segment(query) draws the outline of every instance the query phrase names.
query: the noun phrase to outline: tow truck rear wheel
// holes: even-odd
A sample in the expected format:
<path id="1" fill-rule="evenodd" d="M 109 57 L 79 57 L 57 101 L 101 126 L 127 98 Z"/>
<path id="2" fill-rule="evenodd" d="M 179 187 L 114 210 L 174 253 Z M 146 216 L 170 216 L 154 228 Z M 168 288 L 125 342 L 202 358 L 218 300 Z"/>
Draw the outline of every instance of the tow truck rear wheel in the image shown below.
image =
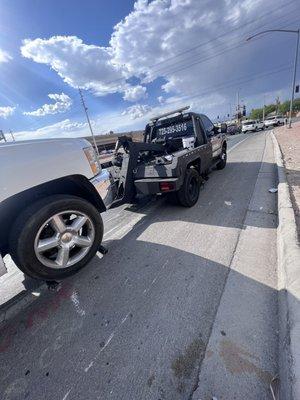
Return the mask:
<path id="1" fill-rule="evenodd" d="M 101 216 L 97 209 L 89 202 L 81 198 L 68 195 L 53 195 L 37 201 L 22 212 L 15 222 L 10 233 L 10 255 L 18 267 L 26 274 L 36 279 L 51 280 L 59 280 L 72 275 L 87 264 L 96 253 L 101 243 L 103 235 L 103 224 Z"/>
<path id="2" fill-rule="evenodd" d="M 179 190 L 176 194 L 177 200 L 179 204 L 185 207 L 190 207 L 194 206 L 197 202 L 199 197 L 201 180 L 200 176 L 196 169 L 191 168 L 186 170 L 185 176 L 183 184 Z"/>
<path id="3" fill-rule="evenodd" d="M 220 170 L 225 168 L 227 161 L 227 154 L 226 149 L 223 145 L 221 156 L 220 155 L 220 160 L 217 165 L 217 169 Z"/>

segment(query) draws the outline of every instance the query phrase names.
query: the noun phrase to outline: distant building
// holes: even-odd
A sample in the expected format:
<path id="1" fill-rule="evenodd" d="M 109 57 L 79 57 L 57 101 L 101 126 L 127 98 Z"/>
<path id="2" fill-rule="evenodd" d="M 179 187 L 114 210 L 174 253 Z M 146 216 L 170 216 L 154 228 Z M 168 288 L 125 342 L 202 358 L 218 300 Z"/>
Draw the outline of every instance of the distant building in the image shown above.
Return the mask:
<path id="1" fill-rule="evenodd" d="M 131 137 L 133 141 L 143 141 L 143 135 L 144 131 L 140 130 L 138 131 L 132 131 L 128 132 L 116 133 L 110 132 L 109 134 L 95 135 L 96 144 L 100 153 L 101 151 L 105 150 L 109 150 L 114 149 L 117 140 L 119 136 L 125 135 Z M 83 138 L 87 139 L 90 143 L 94 144 L 91 136 L 88 136 Z"/>

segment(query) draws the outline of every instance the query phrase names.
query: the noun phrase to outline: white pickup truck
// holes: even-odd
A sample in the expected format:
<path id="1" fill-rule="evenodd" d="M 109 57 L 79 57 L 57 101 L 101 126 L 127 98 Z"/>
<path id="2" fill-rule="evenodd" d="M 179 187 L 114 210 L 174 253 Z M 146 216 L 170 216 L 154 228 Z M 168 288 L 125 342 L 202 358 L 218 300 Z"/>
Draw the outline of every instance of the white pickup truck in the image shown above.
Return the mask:
<path id="1" fill-rule="evenodd" d="M 112 184 L 110 176 L 106 170 L 102 170 L 93 147 L 85 139 L 47 139 L 0 144 L 0 276 L 6 272 L 3 258 L 6 254 L 10 254 L 14 262 L 23 272 L 32 277 L 47 280 L 58 280 L 71 275 L 86 265 L 100 247 L 103 235 L 103 222 L 100 214 L 113 202 Z"/>

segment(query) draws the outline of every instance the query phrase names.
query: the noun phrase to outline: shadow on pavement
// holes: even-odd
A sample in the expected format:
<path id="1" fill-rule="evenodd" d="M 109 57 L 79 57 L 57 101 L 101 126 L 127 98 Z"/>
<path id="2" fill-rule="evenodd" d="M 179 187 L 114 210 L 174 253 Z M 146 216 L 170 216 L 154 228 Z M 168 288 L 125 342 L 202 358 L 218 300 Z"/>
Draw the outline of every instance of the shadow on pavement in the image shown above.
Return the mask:
<path id="1" fill-rule="evenodd" d="M 215 395 L 214 390 L 218 376 L 211 370 L 210 382 L 197 382 L 204 354 L 218 359 L 226 373 L 224 385 L 232 381 L 237 382 L 232 398 L 239 398 L 241 383 L 248 399 L 269 398 L 269 382 L 277 372 L 277 318 L 277 277 L 262 274 L 256 279 L 232 270 L 230 276 L 236 286 L 237 296 L 228 315 L 228 324 L 220 329 L 219 341 L 217 347 L 206 349 L 229 271 L 228 265 L 201 256 L 196 249 L 187 251 L 147 240 L 147 231 L 153 223 L 167 220 L 173 215 L 184 221 L 190 221 L 184 209 L 179 217 L 175 207 L 169 207 L 162 217 L 144 217 L 140 223 L 122 239 L 110 241 L 110 253 L 101 259 L 95 258 L 88 267 L 75 276 L 63 282 L 61 290 L 57 293 L 45 293 L 1 329 L 0 336 L 0 386 L 3 399 L 102 399 L 150 399 L 179 400 L 190 399 L 198 384 L 207 386 L 207 397 Z M 242 318 L 240 296 L 249 304 L 247 319 L 242 326 L 230 324 L 231 316 L 235 322 Z M 260 325 L 262 340 L 252 332 L 251 325 L 263 321 Z M 237 340 L 236 331 L 245 330 L 244 340 Z M 206 220 L 211 224 L 222 222 L 216 216 L 214 220 Z"/>
<path id="2" fill-rule="evenodd" d="M 246 212 L 250 210 L 261 214 L 261 218 L 252 219 L 253 226 L 264 228 L 274 228 L 274 223 L 277 224 L 277 194 L 270 193 L 268 189 L 277 187 L 277 167 L 275 163 L 259 162 L 229 162 L 224 170 L 220 171 L 213 171 L 200 193 L 198 203 L 192 208 L 199 210 L 199 218 L 195 218 L 188 208 L 168 204 L 167 200 L 163 199 L 164 202 L 161 207 L 163 207 L 162 220 L 165 221 L 180 220 L 188 222 L 198 223 L 206 225 L 244 229 L 246 226 L 241 223 Z M 140 212 L 140 207 L 134 205 L 130 205 L 125 209 L 131 212 Z M 258 195 L 250 201 L 250 200 L 256 184 L 258 191 Z M 274 215 L 272 219 L 268 218 L 264 218 L 264 214 Z M 237 178 L 237 169 L 239 173 Z"/>

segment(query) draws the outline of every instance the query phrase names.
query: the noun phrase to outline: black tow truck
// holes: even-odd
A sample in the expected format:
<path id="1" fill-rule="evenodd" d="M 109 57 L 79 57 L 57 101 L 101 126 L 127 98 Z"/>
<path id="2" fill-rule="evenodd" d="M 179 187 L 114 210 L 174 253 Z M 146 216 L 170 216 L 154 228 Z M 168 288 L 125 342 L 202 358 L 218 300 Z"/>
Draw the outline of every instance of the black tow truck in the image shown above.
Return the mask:
<path id="1" fill-rule="evenodd" d="M 206 180 L 212 168 L 222 169 L 226 166 L 227 152 L 226 134 L 227 127 L 225 123 L 218 127 L 213 124 L 207 116 L 187 111 L 189 107 L 186 107 L 152 118 L 145 128 L 143 142 L 133 142 L 131 137 L 120 136 L 116 144 L 113 160 L 103 165 L 111 172 L 115 195 L 115 199 L 112 208 L 124 203 L 133 203 L 138 195 L 166 194 L 171 202 L 187 207 L 193 206 L 198 200 L 201 183 Z"/>

